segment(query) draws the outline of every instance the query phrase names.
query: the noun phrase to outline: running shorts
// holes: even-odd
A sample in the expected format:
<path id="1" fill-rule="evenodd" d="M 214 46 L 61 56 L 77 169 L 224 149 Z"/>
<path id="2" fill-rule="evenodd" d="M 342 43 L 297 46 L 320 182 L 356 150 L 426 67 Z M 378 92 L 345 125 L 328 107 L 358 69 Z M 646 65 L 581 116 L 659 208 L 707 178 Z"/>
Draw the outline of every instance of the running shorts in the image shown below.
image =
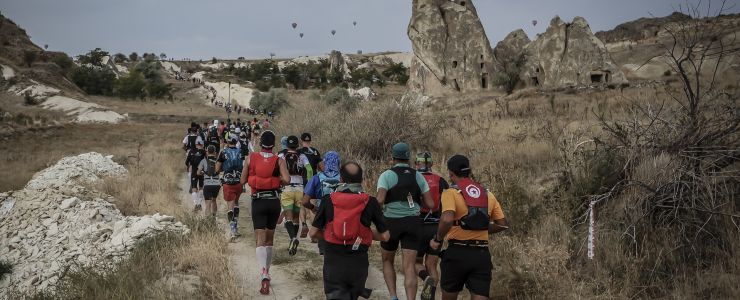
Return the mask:
<path id="1" fill-rule="evenodd" d="M 204 184 L 204 176 L 200 176 L 191 174 L 190 181 L 190 189 L 197 189 L 199 190 L 203 188 Z"/>
<path id="2" fill-rule="evenodd" d="M 252 215 L 253 227 L 255 230 L 260 229 L 265 230 L 275 230 L 281 210 L 280 200 L 278 197 L 272 196 L 273 197 L 252 198 L 252 207 L 251 211 Z"/>
<path id="3" fill-rule="evenodd" d="M 369 265 L 367 252 L 347 253 L 336 253 L 331 251 L 327 251 L 324 256 L 323 275 L 324 291 L 327 299 L 356 299 L 364 293 L 366 297 L 369 292 L 365 290 L 365 286 L 368 275 L 368 271 Z"/>
<path id="4" fill-rule="evenodd" d="M 223 194 L 224 200 L 228 202 L 233 201 L 238 201 L 240 196 L 243 192 L 243 186 L 240 184 L 236 184 L 232 185 L 224 184 L 223 187 Z"/>
<path id="5" fill-rule="evenodd" d="M 422 225 L 421 219 L 417 216 L 407 216 L 409 217 L 397 218 L 386 218 L 386 223 L 390 234 L 390 238 L 388 242 L 381 242 L 381 248 L 387 251 L 396 251 L 400 243 L 402 249 L 413 250 L 418 250 Z"/>
<path id="6" fill-rule="evenodd" d="M 303 198 L 303 186 L 288 186 L 284 188 L 281 194 L 281 204 L 283 209 L 287 211 L 298 212 L 300 211 L 302 198 Z"/>
<path id="7" fill-rule="evenodd" d="M 442 254 L 440 266 L 441 273 L 440 286 L 445 292 L 454 293 L 461 292 L 464 286 L 473 294 L 488 297 L 492 278 L 492 267 L 491 256 L 488 247 L 475 247 L 451 245 Z"/>
<path id="8" fill-rule="evenodd" d="M 216 185 L 212 186 L 205 186 L 203 189 L 203 195 L 205 200 L 214 200 L 217 198 L 221 188 L 221 186 L 217 186 Z"/>
<path id="9" fill-rule="evenodd" d="M 431 248 L 429 244 L 432 239 L 434 239 L 438 229 L 438 224 L 429 223 L 431 224 L 422 224 L 421 230 L 420 241 L 418 251 L 416 256 L 420 258 L 425 256 L 423 255 L 432 255 L 437 256 L 439 253 L 439 251 Z"/>

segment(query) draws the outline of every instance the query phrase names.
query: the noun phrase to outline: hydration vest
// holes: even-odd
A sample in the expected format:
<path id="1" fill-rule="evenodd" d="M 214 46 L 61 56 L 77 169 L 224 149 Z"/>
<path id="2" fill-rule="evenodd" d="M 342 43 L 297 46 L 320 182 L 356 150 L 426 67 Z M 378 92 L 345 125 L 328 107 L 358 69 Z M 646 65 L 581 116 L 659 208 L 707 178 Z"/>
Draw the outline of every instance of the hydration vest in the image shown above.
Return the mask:
<path id="1" fill-rule="evenodd" d="M 361 223 L 361 216 L 369 201 L 370 197 L 368 194 L 362 193 L 357 194 L 351 193 L 336 192 L 331 194 L 330 198 L 333 206 L 333 219 L 327 225 L 324 231 L 324 238 L 326 242 L 341 245 L 364 245 L 369 247 L 372 243 L 373 235 L 371 229 Z M 353 250 L 358 250 L 354 247 Z"/>
<path id="2" fill-rule="evenodd" d="M 250 159 L 248 167 L 248 183 L 253 192 L 276 190 L 281 187 L 281 182 L 278 164 L 279 157 L 269 152 L 254 152 L 249 155 Z"/>
<path id="3" fill-rule="evenodd" d="M 300 153 L 289 151 L 285 151 L 284 156 L 289 174 L 299 176 L 305 176 L 305 171 L 304 167 L 299 165 L 300 157 Z"/>
<path id="4" fill-rule="evenodd" d="M 324 172 L 320 172 L 318 175 L 321 188 L 321 194 L 317 197 L 320 201 L 324 196 L 334 193 L 339 186 L 340 182 L 340 177 L 338 173 L 336 176 L 331 177 L 327 176 Z"/>
<path id="5" fill-rule="evenodd" d="M 438 218 L 440 208 L 441 198 L 441 189 L 440 184 L 441 178 L 439 175 L 429 172 L 423 172 L 422 174 L 426 181 L 429 186 L 430 192 L 432 197 L 434 201 L 434 207 L 430 208 L 425 205 L 422 206 L 421 209 L 422 216 L 429 213 L 436 214 Z"/>
<path id="6" fill-rule="evenodd" d="M 421 205 L 421 190 L 416 180 L 416 170 L 412 168 L 403 166 L 397 166 L 390 169 L 392 171 L 397 174 L 398 183 L 387 191 L 386 203 L 409 201 L 409 203 L 414 202 Z"/>
<path id="7" fill-rule="evenodd" d="M 199 135 L 188 135 L 187 140 L 187 144 L 186 147 L 188 148 L 186 149 L 191 151 L 196 149 L 196 144 L 198 136 Z"/>
<path id="8" fill-rule="evenodd" d="M 469 178 L 465 178 L 457 181 L 458 190 L 463 197 L 468 209 L 468 214 L 453 223 L 455 226 L 459 226 L 465 230 L 472 230 L 477 231 L 484 230 L 488 230 L 490 221 L 488 209 L 488 192 L 479 183 L 475 182 Z"/>
<path id="9" fill-rule="evenodd" d="M 221 184 L 220 180 L 219 175 L 216 171 L 217 157 L 206 157 L 207 162 L 206 166 L 207 168 L 204 172 L 204 185 L 209 186 L 217 186 Z"/>
<path id="10" fill-rule="evenodd" d="M 243 158 L 239 149 L 235 148 L 226 148 L 223 152 L 226 159 L 223 164 L 224 179 L 224 183 L 231 185 L 238 184 L 241 179 L 241 175 L 243 168 Z"/>

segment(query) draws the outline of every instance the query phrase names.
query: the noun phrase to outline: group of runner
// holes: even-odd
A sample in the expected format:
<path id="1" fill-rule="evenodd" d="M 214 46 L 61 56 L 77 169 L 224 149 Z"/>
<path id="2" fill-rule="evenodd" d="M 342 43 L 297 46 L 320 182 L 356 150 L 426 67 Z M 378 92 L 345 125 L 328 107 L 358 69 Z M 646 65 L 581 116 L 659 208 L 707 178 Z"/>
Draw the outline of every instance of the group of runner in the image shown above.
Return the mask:
<path id="1" fill-rule="evenodd" d="M 183 143 L 188 152 L 188 163 L 191 173 L 191 187 L 196 210 L 205 199 L 207 215 L 215 216 L 218 191 L 223 188 L 223 197 L 228 206 L 227 216 L 230 226 L 230 238 L 237 238 L 238 200 L 248 184 L 251 197 L 251 211 L 261 283 L 260 294 L 270 294 L 270 267 L 273 255 L 274 233 L 281 220 L 289 236 L 288 255 L 296 255 L 301 238 L 310 236 L 324 258 L 323 271 L 324 291 L 327 299 L 349 299 L 368 298 L 372 290 L 365 288 L 369 265 L 368 252 L 373 240 L 380 241 L 384 277 L 391 299 L 397 299 L 395 259 L 400 247 L 406 299 L 416 299 L 419 279 L 423 282 L 420 299 L 434 299 L 437 286 L 441 287 L 442 299 L 456 299 L 465 286 L 470 292 L 472 299 L 488 299 L 492 266 L 488 245 L 489 235 L 509 228 L 500 205 L 492 193 L 473 180 L 470 162 L 465 156 L 455 155 L 446 162 L 451 184 L 433 171 L 434 162 L 430 152 L 420 152 L 413 158 L 408 143 L 398 143 L 391 148 L 392 167 L 381 174 L 377 181 L 377 192 L 375 198 L 363 190 L 363 167 L 357 162 L 341 162 L 339 153 L 330 150 L 323 155 L 312 146 L 312 136 L 308 133 L 284 137 L 280 140 L 281 150 L 276 152 L 276 135 L 255 120 L 248 122 L 229 125 L 216 121 L 206 130 L 193 123 Z M 445 250 L 440 250 L 444 240 L 448 242 Z M 307 223 L 313 214 L 311 226 Z"/>

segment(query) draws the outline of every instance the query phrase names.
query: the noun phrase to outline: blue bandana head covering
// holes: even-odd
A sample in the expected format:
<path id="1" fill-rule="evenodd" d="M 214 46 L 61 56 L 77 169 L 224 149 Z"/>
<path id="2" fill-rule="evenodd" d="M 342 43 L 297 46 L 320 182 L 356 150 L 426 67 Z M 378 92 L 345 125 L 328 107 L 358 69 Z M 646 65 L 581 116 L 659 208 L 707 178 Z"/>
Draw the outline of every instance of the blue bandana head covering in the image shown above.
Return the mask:
<path id="1" fill-rule="evenodd" d="M 281 139 L 280 144 L 281 142 L 281 148 L 282 146 L 281 150 L 283 149 L 287 149 L 287 142 L 288 138 L 287 136 L 283 136 Z"/>
<path id="2" fill-rule="evenodd" d="M 340 157 L 338 153 L 334 151 L 328 151 L 325 155 L 323 161 L 324 165 L 324 169 L 323 171 L 327 176 L 332 177 L 339 175 L 340 161 Z"/>

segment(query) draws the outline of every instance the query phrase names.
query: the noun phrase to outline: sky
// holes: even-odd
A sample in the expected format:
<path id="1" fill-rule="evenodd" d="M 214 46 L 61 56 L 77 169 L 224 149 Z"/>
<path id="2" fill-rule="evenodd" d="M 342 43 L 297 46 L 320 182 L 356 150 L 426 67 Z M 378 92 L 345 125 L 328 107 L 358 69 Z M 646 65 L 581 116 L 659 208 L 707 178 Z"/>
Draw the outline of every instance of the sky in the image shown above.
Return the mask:
<path id="1" fill-rule="evenodd" d="M 41 46 L 48 44 L 51 50 L 77 55 L 98 47 L 113 53 L 148 52 L 165 53 L 172 58 L 208 59 L 212 57 L 225 58 L 264 58 L 273 53 L 278 57 L 292 57 L 323 54 L 335 49 L 345 53 L 393 51 L 411 51 L 411 44 L 406 35 L 407 28 L 411 14 L 411 0 L 132 0 L 0 0 L 0 12 L 14 21 L 27 31 L 35 43 Z M 545 31 L 551 19 L 556 15 L 569 22 L 576 16 L 585 17 L 594 32 L 611 29 L 621 23 L 643 17 L 668 15 L 688 0 L 476 0 L 475 5 L 493 47 L 511 31 L 522 28 L 534 39 L 537 34 Z M 740 12 L 739 0 L 727 0 L 730 14 Z M 532 26 L 532 20 L 538 20 L 537 26 Z M 295 30 L 291 26 L 294 22 L 299 25 Z M 331 30 L 336 30 L 336 35 L 331 35 Z M 304 33 L 304 38 L 299 38 L 299 33 Z"/>

